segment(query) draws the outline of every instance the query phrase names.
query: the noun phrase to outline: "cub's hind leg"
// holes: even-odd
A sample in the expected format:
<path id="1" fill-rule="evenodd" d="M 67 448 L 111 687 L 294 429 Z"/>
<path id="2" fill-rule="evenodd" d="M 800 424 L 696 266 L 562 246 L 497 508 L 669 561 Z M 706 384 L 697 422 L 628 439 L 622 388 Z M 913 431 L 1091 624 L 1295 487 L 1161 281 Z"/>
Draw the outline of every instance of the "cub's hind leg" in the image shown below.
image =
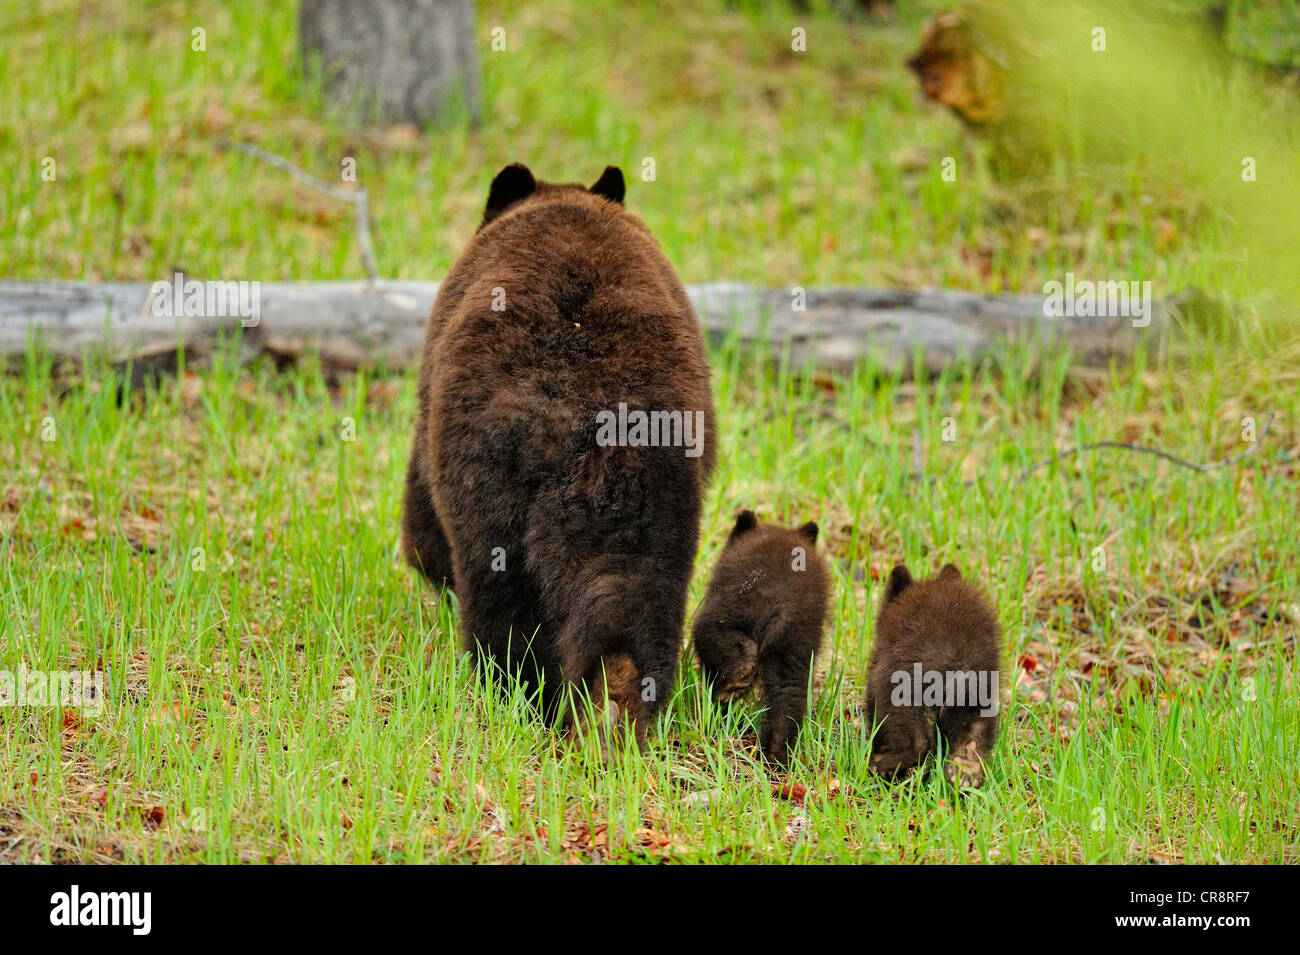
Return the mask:
<path id="1" fill-rule="evenodd" d="M 760 656 L 759 666 L 763 689 L 763 698 L 767 711 L 764 715 L 761 736 L 763 755 L 771 762 L 779 766 L 784 765 L 799 736 L 805 718 L 812 658 L 804 659 L 801 653 L 787 649 L 775 654 Z"/>
<path id="2" fill-rule="evenodd" d="M 891 706 L 875 715 L 884 719 L 878 724 L 873 742 L 873 751 L 869 765 L 874 772 L 887 778 L 896 779 L 906 775 L 917 766 L 934 746 L 935 736 L 934 726 L 923 709 L 918 707 L 895 707 Z"/>

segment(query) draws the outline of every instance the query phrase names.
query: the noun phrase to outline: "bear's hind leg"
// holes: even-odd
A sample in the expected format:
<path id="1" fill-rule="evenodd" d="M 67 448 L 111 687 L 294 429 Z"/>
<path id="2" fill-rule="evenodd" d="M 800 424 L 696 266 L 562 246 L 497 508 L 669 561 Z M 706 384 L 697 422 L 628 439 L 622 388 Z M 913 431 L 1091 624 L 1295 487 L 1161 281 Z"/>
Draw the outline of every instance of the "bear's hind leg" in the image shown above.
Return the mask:
<path id="1" fill-rule="evenodd" d="M 455 582 L 450 545 L 419 465 L 419 447 L 417 442 L 409 461 L 402 517 L 402 551 L 407 562 L 419 571 L 436 587 L 447 587 L 455 592 Z"/>
<path id="2" fill-rule="evenodd" d="M 599 659 L 594 667 L 594 675 L 584 682 L 590 687 L 590 700 L 576 697 L 573 732 L 580 739 L 590 732 L 596 732 L 602 760 L 607 762 L 614 746 L 619 745 L 629 729 L 639 750 L 644 752 L 647 747 L 645 725 L 637 689 L 638 683 L 636 667 L 631 658 L 623 653 Z"/>
<path id="3" fill-rule="evenodd" d="M 616 730 L 628 730 L 643 749 L 647 744 L 648 729 L 674 684 L 680 651 L 685 598 L 683 583 L 680 593 L 646 575 L 609 571 L 589 574 L 557 643 L 565 679 L 590 687 L 597 713 L 606 724 L 606 739 Z"/>
<path id="4" fill-rule="evenodd" d="M 558 673 L 547 653 L 542 612 L 535 589 L 525 574 L 517 570 L 494 571 L 490 552 L 474 553 L 471 548 L 461 552 L 455 570 L 458 583 L 460 629 L 463 647 L 474 654 L 479 672 L 496 687 L 508 693 L 520 688 L 530 704 L 540 708 L 544 719 L 554 715 L 547 704 L 555 696 L 553 683 L 558 682 Z M 503 535 L 489 535 L 487 539 L 503 539 Z"/>

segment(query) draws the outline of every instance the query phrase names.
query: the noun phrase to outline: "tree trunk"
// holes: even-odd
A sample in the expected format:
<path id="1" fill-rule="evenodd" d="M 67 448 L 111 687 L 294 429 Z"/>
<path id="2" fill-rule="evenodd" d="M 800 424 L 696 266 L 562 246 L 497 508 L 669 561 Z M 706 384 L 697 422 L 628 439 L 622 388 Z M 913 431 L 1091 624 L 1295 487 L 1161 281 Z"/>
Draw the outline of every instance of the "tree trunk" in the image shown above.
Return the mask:
<path id="1" fill-rule="evenodd" d="M 327 100 L 337 109 L 362 119 L 422 126 L 461 114 L 476 123 L 480 108 L 480 78 L 474 31 L 473 0 L 302 0 L 299 15 L 299 32 L 303 59 L 309 73 L 319 68 Z"/>

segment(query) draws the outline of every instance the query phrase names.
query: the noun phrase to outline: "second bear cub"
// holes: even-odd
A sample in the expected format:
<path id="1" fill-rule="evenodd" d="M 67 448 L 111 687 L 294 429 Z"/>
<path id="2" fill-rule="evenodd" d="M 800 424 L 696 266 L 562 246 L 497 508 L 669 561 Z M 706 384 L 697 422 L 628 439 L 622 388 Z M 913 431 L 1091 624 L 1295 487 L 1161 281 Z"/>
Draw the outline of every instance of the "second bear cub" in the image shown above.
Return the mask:
<path id="1" fill-rule="evenodd" d="M 893 778 L 908 773 L 937 747 L 937 732 L 945 738 L 947 754 L 945 771 L 950 781 L 974 788 L 983 784 L 984 764 L 996 737 L 998 707 L 999 629 L 995 613 L 981 592 L 963 580 L 956 566 L 947 563 L 935 578 L 915 582 L 906 566 L 898 564 L 890 574 L 876 622 L 875 646 L 868 673 L 867 713 L 876 730 L 870 766 L 875 772 Z"/>
<path id="2" fill-rule="evenodd" d="M 814 654 L 819 650 L 827 615 L 830 581 L 823 561 L 815 549 L 819 526 L 811 521 L 795 529 L 759 525 L 753 511 L 740 513 L 714 571 L 693 632 L 695 648 L 716 702 L 727 702 L 745 693 L 760 679 L 767 709 L 762 728 L 762 751 L 769 760 L 782 764 L 796 740 L 805 715 L 809 676 Z"/>

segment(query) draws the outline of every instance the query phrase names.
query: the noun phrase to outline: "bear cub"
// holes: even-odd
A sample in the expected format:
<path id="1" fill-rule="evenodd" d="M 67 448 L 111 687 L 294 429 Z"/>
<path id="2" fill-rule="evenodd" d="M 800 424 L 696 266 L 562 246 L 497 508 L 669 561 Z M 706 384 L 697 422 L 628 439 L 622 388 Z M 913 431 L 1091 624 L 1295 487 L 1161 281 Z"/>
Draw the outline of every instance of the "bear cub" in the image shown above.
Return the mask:
<path id="1" fill-rule="evenodd" d="M 907 774 L 937 747 L 937 734 L 943 734 L 947 754 L 945 773 L 952 782 L 975 789 L 983 783 L 985 762 L 996 738 L 1000 652 L 1000 631 L 994 610 L 980 590 L 963 580 L 957 566 L 947 563 L 933 579 L 914 581 L 906 565 L 898 564 L 890 574 L 876 623 L 875 649 L 868 669 L 866 712 L 876 729 L 870 766 L 876 773 L 893 779 Z"/>
<path id="2" fill-rule="evenodd" d="M 694 645 L 715 702 L 728 702 L 745 694 L 759 680 L 767 710 L 762 724 L 761 743 L 765 758 L 782 765 L 794 745 L 804 719 L 809 680 L 814 654 L 819 650 L 828 613 L 829 577 L 823 560 L 815 549 L 819 528 L 813 521 L 794 529 L 759 525 L 754 512 L 747 510 L 739 515 L 713 573 L 693 631 Z"/>
<path id="3" fill-rule="evenodd" d="M 405 558 L 436 586 L 450 587 L 458 597 L 460 628 L 484 671 L 499 680 L 519 680 L 547 717 L 577 730 L 573 706 L 590 696 L 599 739 L 631 728 L 639 743 L 673 688 L 683 639 L 687 591 L 696 551 L 703 492 L 714 458 L 714 414 L 701 327 L 684 289 L 647 226 L 625 208 L 623 173 L 609 166 L 592 186 L 541 182 L 523 165 L 511 164 L 493 179 L 479 229 L 440 287 L 426 332 L 402 523 Z"/>

